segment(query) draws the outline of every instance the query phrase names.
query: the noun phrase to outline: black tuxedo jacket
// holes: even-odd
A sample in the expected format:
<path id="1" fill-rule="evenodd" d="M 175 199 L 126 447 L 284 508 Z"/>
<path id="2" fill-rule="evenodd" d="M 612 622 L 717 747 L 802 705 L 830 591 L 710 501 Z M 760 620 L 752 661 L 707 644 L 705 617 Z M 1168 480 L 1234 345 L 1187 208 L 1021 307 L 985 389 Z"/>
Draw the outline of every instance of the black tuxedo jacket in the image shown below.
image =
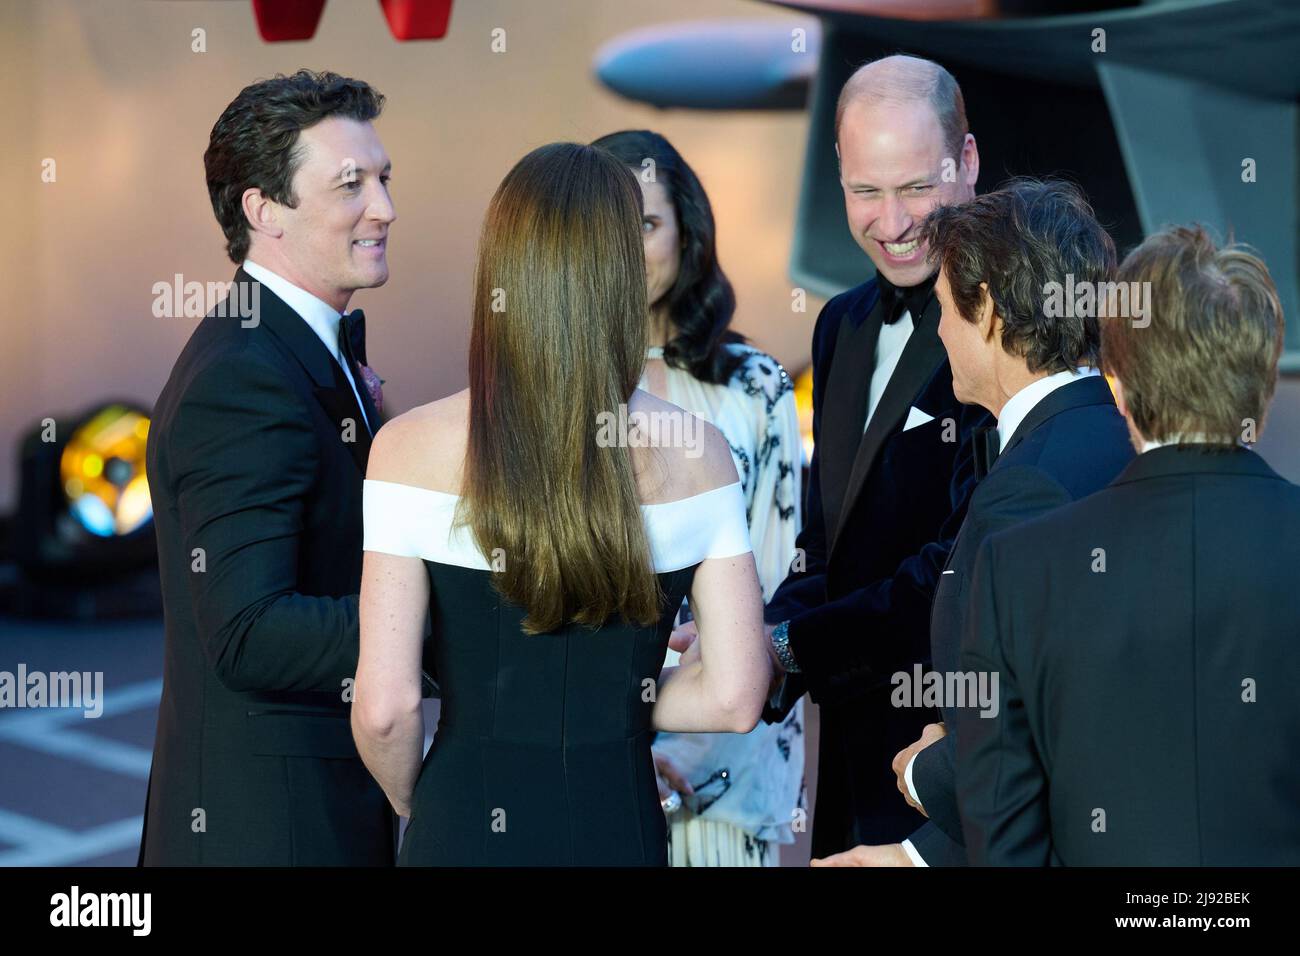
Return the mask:
<path id="1" fill-rule="evenodd" d="M 1250 449 L 1215 452 L 1195 445 L 1162 447 L 1141 455 L 1104 491 L 986 540 L 975 563 L 972 624 L 963 644 L 962 667 L 1000 671 L 1000 714 L 995 721 L 959 712 L 958 796 L 967 844 L 973 864 L 1221 866 L 1300 865 L 1300 652 L 1300 489 L 1280 477 Z"/>
<path id="2" fill-rule="evenodd" d="M 362 414 L 380 423 L 363 389 L 364 414 L 336 361 L 304 320 L 240 268 L 234 281 L 258 286 L 260 309 L 252 320 L 220 317 L 221 309 L 203 319 L 186 345 L 155 407 L 147 449 L 147 474 L 154 508 L 165 610 L 164 683 L 148 791 L 140 859 L 144 865 L 389 865 L 395 861 L 396 822 L 385 797 L 360 760 L 350 732 L 350 686 L 358 656 L 358 601 L 362 556 L 362 482 L 371 439 Z"/>
<path id="3" fill-rule="evenodd" d="M 779 718 L 806 689 L 821 708 L 818 779 L 812 853 L 821 857 L 860 843 L 898 842 L 924 821 L 899 795 L 890 766 L 893 755 L 914 740 L 937 712 L 904 711 L 890 706 L 890 676 L 928 658 L 928 619 L 934 587 L 964 513 L 973 483 L 972 429 L 991 420 L 984 410 L 959 404 L 953 396 L 951 371 L 937 332 L 940 305 L 931 294 L 864 435 L 869 389 L 881 319 L 875 278 L 830 300 L 819 315 L 813 339 L 813 453 L 804 522 L 793 570 L 767 605 L 768 622 L 789 621 L 790 646 L 803 673 L 788 676 L 780 705 L 764 713 L 769 721 Z M 912 407 L 933 417 L 921 425 L 905 429 Z"/>
<path id="4" fill-rule="evenodd" d="M 966 626 L 969 575 L 980 544 L 991 534 L 1098 491 L 1115 478 L 1134 456 L 1126 423 L 1117 410 L 1107 381 L 1099 375 L 1078 380 L 1052 391 L 1028 412 L 972 495 L 965 519 L 936 589 L 930 624 L 931 655 L 935 672 L 959 672 L 961 640 Z M 910 840 L 929 865 L 962 865 L 966 861 L 955 789 L 956 731 L 955 710 L 947 705 L 942 712 L 949 734 L 917 754 L 911 778 L 930 819 Z"/>

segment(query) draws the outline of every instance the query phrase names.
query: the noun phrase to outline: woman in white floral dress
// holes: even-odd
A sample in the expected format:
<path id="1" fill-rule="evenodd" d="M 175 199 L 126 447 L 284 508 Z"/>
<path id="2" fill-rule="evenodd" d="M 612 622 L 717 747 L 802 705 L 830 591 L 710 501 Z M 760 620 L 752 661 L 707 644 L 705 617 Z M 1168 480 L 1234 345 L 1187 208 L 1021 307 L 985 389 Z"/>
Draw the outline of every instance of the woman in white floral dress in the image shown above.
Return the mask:
<path id="1" fill-rule="evenodd" d="M 728 328 L 735 309 L 735 294 L 717 262 L 714 223 L 708 198 L 693 171 L 665 138 L 650 131 L 625 131 L 603 137 L 592 144 L 610 151 L 637 172 L 644 196 L 644 233 L 650 313 L 647 361 L 640 386 L 714 424 L 728 441 L 745 494 L 751 541 L 765 600 L 770 598 L 789 570 L 800 522 L 802 451 L 792 383 L 781 365 Z M 779 724 L 760 723 L 750 734 L 659 734 L 652 749 L 668 816 L 671 866 L 773 866 L 779 863 L 779 845 L 794 843 L 793 824 L 805 811 L 803 701 Z"/>

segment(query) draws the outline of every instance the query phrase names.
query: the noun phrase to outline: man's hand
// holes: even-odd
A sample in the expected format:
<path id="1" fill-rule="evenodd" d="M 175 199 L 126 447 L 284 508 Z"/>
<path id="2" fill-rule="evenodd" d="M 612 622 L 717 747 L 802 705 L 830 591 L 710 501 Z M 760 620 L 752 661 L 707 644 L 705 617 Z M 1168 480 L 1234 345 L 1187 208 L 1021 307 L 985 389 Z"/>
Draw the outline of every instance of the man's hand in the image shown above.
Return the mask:
<path id="1" fill-rule="evenodd" d="M 404 796 L 396 796 L 386 793 L 391 807 L 396 815 L 409 820 L 412 812 L 412 794 L 407 794 Z"/>
<path id="2" fill-rule="evenodd" d="M 892 768 L 896 774 L 897 787 L 909 805 L 928 817 L 922 805 L 913 799 L 906 783 L 906 769 L 913 757 L 921 751 L 946 735 L 946 726 L 942 723 L 926 725 L 923 729 L 920 739 L 897 754 L 893 759 Z"/>
<path id="3" fill-rule="evenodd" d="M 812 859 L 809 865 L 814 867 L 829 866 L 854 866 L 877 867 L 914 866 L 901 844 L 888 845 L 860 845 L 849 850 L 821 859 Z"/>

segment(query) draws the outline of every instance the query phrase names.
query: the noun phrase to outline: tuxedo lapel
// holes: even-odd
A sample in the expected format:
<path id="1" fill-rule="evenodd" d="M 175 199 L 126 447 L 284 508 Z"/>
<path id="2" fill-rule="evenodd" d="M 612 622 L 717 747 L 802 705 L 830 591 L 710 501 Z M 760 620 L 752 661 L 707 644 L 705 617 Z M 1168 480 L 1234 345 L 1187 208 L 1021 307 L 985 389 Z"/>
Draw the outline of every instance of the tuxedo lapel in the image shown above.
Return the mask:
<path id="1" fill-rule="evenodd" d="M 992 467 L 997 467 L 997 462 L 1036 429 L 1055 415 L 1072 408 L 1094 405 L 1115 405 L 1108 381 L 1101 374 L 1073 381 L 1054 390 L 1033 407 L 1019 424 L 994 462 Z"/>
<path id="2" fill-rule="evenodd" d="M 372 437 L 366 426 L 365 414 L 359 406 L 339 364 L 307 323 L 267 287 L 259 283 L 240 267 L 235 276 L 235 283 L 256 283 L 258 287 L 258 323 L 265 325 L 288 355 L 302 366 L 312 380 L 314 396 L 329 415 L 336 428 L 335 435 L 348 446 L 348 451 L 364 477 Z M 345 441 L 347 419 L 352 421 L 352 441 Z"/>
<path id="3" fill-rule="evenodd" d="M 931 294 L 920 322 L 916 322 L 913 330 L 858 446 L 844 495 L 843 504 L 836 517 L 829 550 L 833 553 L 839 532 L 885 441 L 901 423 L 917 394 L 934 373 L 936 368 L 944 359 L 945 352 L 937 332 L 939 305 L 936 297 Z"/>
<path id="4" fill-rule="evenodd" d="M 1094 405 L 1115 405 L 1108 382 L 1103 376 L 1097 375 L 1071 382 L 1051 392 L 1029 411 L 991 465 L 989 471 L 995 470 L 1014 458 L 1009 453 L 1034 431 L 1056 415 L 1069 409 Z M 963 536 L 969 522 L 964 520 L 944 565 L 945 571 L 952 566 L 955 556 L 959 554 Z"/>
<path id="5" fill-rule="evenodd" d="M 315 387 L 314 393 L 317 400 L 327 412 L 335 426 L 337 436 L 346 446 L 363 477 L 365 473 L 372 439 L 361 410 L 341 368 L 334 362 L 337 379 L 332 387 Z"/>
<path id="6" fill-rule="evenodd" d="M 822 445 L 819 466 L 824 515 L 831 528 L 837 527 L 856 450 L 861 442 L 877 342 L 881 325 L 879 298 L 877 294 L 865 297 L 860 307 L 866 311 L 865 316 L 845 314 L 841 320 L 823 402 L 823 421 L 819 438 Z"/>

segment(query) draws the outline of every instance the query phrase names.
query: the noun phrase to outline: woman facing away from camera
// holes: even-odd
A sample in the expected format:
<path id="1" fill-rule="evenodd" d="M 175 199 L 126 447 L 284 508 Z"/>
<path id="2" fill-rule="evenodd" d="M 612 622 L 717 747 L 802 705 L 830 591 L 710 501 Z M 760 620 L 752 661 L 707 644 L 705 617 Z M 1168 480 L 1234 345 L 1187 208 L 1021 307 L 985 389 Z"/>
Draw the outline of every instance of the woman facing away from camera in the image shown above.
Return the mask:
<path id="1" fill-rule="evenodd" d="M 719 431 L 704 424 L 700 453 L 679 444 L 645 447 L 635 423 L 682 411 L 636 387 L 644 364 L 646 299 L 641 197 L 634 175 L 612 156 L 590 146 L 551 143 L 528 154 L 509 172 L 491 201 L 480 237 L 467 390 L 401 415 L 381 428 L 372 447 L 364 489 L 365 551 L 360 604 L 360 650 L 351 723 L 361 756 L 399 814 L 411 818 L 398 860 L 402 865 L 667 865 L 666 829 L 650 753 L 653 732 L 748 732 L 758 721 L 772 675 L 762 637 L 762 599 L 745 522 L 745 494 Z M 435 740 L 422 762 L 421 653 L 426 614 L 431 614 L 433 660 L 443 697 Z M 701 650 L 664 669 L 667 638 L 686 595 L 697 611 Z M 600 427 L 622 407 L 633 426 L 625 441 L 610 441 L 620 430 Z"/>
<path id="2" fill-rule="evenodd" d="M 614 154 L 636 172 L 644 197 L 643 232 L 649 302 L 646 362 L 640 387 L 708 421 L 722 433 L 738 471 L 763 599 L 769 598 L 788 574 L 800 521 L 801 441 L 792 383 L 781 365 L 728 328 L 736 307 L 733 290 L 717 261 L 714 220 L 708 198 L 696 174 L 671 144 L 659 134 L 644 130 L 613 133 L 592 143 Z M 774 866 L 779 864 L 779 845 L 792 843 L 796 811 L 804 808 L 804 754 L 803 705 L 801 700 L 780 724 L 761 723 L 747 734 L 659 734 L 653 746 L 660 791 L 669 812 L 670 860 L 673 866 Z"/>

